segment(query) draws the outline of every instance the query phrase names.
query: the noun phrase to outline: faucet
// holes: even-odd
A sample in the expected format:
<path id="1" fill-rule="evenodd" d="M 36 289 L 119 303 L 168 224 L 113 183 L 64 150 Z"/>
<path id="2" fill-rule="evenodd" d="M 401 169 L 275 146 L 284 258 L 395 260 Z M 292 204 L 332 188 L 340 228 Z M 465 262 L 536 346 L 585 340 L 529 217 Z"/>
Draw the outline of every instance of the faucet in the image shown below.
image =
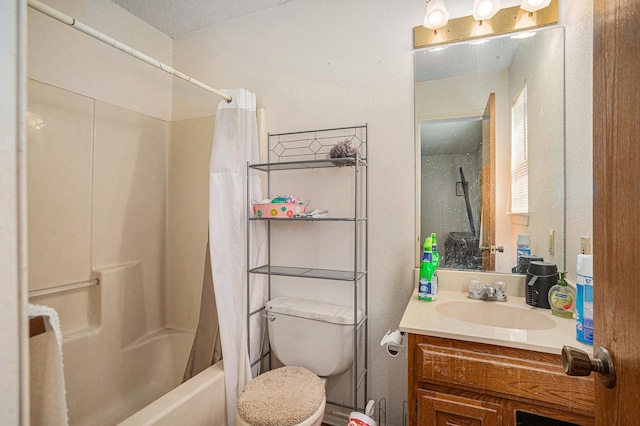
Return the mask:
<path id="1" fill-rule="evenodd" d="M 505 293 L 506 288 L 505 284 L 501 282 L 493 284 L 494 286 L 489 285 L 485 285 L 480 291 L 469 291 L 468 296 L 469 298 L 488 301 L 507 301 L 506 291 Z"/>

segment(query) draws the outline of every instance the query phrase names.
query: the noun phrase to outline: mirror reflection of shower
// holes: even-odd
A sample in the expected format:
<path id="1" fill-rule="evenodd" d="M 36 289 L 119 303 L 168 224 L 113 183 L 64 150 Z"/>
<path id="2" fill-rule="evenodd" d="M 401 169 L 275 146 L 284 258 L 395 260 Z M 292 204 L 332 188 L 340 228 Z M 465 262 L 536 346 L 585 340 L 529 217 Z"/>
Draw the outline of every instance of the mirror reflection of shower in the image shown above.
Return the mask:
<path id="1" fill-rule="evenodd" d="M 564 29 L 560 27 L 537 30 L 535 36 L 525 39 L 513 39 L 509 35 L 492 37 L 482 44 L 462 43 L 450 43 L 445 50 L 436 51 L 426 48 L 415 52 L 415 127 L 417 164 L 422 160 L 420 135 L 437 132 L 431 125 L 473 116 L 486 116 L 487 107 L 493 105 L 482 128 L 491 130 L 483 149 L 493 156 L 483 166 L 480 188 L 480 214 L 473 207 L 474 188 L 469 188 L 476 233 L 480 240 L 480 246 L 490 248 L 482 251 L 482 270 L 510 274 L 517 260 L 516 251 L 518 233 L 531 235 L 532 250 L 545 259 L 563 265 L 565 256 L 564 237 L 565 232 L 564 199 Z M 528 93 L 527 102 L 528 180 L 529 184 L 528 213 L 513 213 L 509 207 L 511 180 L 511 108 L 514 100 L 526 83 Z M 463 196 L 453 196 L 456 205 L 448 210 L 463 210 L 453 215 L 458 221 L 452 229 L 425 229 L 425 215 L 432 215 L 436 213 L 420 210 L 416 216 L 416 231 L 421 241 L 432 232 L 437 232 L 439 252 L 444 252 L 445 237 L 455 232 L 471 232 L 464 209 Z M 472 182 L 472 172 L 462 164 L 451 164 L 448 173 L 460 183 L 458 167 L 462 167 L 467 181 Z M 554 253 L 548 251 L 548 231 L 553 229 L 555 236 Z M 423 167 L 416 167 L 416 185 L 422 185 Z M 425 197 L 419 190 L 416 194 L 417 206 L 423 206 Z M 504 252 L 492 253 L 490 246 L 504 246 Z M 416 268 L 421 258 L 420 245 L 416 245 Z M 425 132 L 420 129 L 429 126 Z"/>
<path id="2" fill-rule="evenodd" d="M 481 203 L 482 133 L 482 115 L 472 115 L 420 121 L 421 154 L 421 185 L 422 189 L 421 212 L 421 228 L 420 235 L 425 236 L 435 232 L 438 236 L 441 265 L 448 268 L 480 269 L 482 264 L 478 251 L 479 242 Z"/>

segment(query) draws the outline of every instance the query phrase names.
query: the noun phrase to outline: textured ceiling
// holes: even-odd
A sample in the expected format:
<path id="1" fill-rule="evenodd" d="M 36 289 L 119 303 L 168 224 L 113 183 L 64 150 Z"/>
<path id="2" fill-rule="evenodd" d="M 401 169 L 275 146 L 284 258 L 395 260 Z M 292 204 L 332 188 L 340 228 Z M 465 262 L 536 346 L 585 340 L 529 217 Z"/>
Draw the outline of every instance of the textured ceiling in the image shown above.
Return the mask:
<path id="1" fill-rule="evenodd" d="M 111 0 L 139 18 L 173 38 L 213 25 L 228 21 L 288 3 L 296 0 Z M 450 19 L 471 14 L 473 8 L 474 0 L 445 0 L 446 7 L 450 14 Z M 522 0 L 502 0 L 502 7 L 508 7 L 521 4 Z M 421 16 L 416 19 L 421 22 L 423 17 Z"/>
<path id="2" fill-rule="evenodd" d="M 173 38 L 210 26 L 285 4 L 295 0 L 112 0 L 112 1 L 139 18 Z"/>

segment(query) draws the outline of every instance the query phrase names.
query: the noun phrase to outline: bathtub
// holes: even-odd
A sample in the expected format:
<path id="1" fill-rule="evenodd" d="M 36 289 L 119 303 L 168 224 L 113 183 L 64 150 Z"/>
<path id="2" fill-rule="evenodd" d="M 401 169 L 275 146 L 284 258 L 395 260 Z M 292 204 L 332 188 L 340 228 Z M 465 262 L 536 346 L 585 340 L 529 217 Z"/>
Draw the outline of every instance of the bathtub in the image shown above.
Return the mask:
<path id="1" fill-rule="evenodd" d="M 63 357 L 69 426 L 112 426 L 120 423 L 125 424 L 224 425 L 226 414 L 222 363 L 211 368 L 181 385 L 195 333 L 190 330 L 159 326 L 161 314 L 145 296 L 143 267 L 139 261 L 97 270 L 100 285 L 39 299 L 37 303 L 51 306 L 59 312 L 63 331 Z M 168 415 L 168 420 L 161 420 L 161 415 Z M 171 421 L 176 416 L 183 421 Z M 158 414 L 149 414 L 156 409 Z"/>
<path id="2" fill-rule="evenodd" d="M 219 380 L 212 380 L 212 384 L 219 384 L 221 397 L 224 401 L 224 387 L 221 364 L 197 379 L 181 385 L 182 379 L 194 339 L 194 331 L 163 326 L 162 313 L 145 295 L 143 265 L 138 261 L 95 270 L 101 284 L 39 299 L 38 303 L 51 306 L 59 312 L 63 331 L 63 357 L 69 422 L 70 426 L 114 426 L 142 411 L 149 412 L 146 407 L 158 400 L 189 403 L 184 391 L 195 392 L 200 389 L 208 397 L 212 391 L 203 389 L 203 378 L 218 372 Z M 206 404 L 199 403 L 207 416 L 214 401 Z M 134 420 L 132 424 L 171 424 L 152 421 L 138 423 Z M 224 402 L 221 410 L 220 418 L 225 418 Z M 188 414 L 195 414 L 197 410 L 186 408 Z M 205 424 L 225 424 L 208 420 Z M 168 412 L 169 408 L 161 408 L 161 412 Z M 176 392 L 184 393 L 178 399 Z M 195 422 L 173 424 L 200 424 Z M 198 401 L 198 395 L 190 398 Z"/>
<path id="3" fill-rule="evenodd" d="M 223 363 L 220 361 L 158 399 L 119 424 L 121 426 L 138 426 L 142 425 L 171 426 L 182 424 L 193 426 L 226 426 L 226 404 Z"/>

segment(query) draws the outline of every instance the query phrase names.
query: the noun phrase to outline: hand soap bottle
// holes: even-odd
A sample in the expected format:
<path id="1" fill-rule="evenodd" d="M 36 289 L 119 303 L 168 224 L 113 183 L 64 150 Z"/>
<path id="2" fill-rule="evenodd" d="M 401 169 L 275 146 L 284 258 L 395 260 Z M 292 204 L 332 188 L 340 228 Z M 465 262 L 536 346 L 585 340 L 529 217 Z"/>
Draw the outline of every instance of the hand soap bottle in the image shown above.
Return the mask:
<path id="1" fill-rule="evenodd" d="M 567 283 L 564 278 L 566 274 L 566 271 L 559 272 L 560 277 L 556 285 L 549 290 L 548 299 L 553 315 L 568 318 L 572 318 L 576 299 L 575 290 L 567 285 Z"/>

